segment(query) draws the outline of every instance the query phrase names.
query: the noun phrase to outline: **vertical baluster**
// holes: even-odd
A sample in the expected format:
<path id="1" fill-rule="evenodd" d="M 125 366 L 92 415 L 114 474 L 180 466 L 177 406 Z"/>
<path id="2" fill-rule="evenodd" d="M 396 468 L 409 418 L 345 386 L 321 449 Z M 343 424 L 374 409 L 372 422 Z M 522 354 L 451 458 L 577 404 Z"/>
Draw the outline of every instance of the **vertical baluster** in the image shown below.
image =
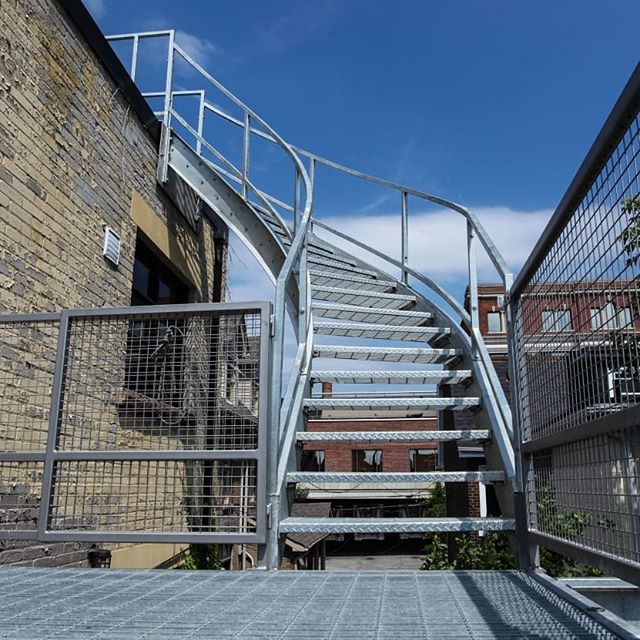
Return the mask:
<path id="1" fill-rule="evenodd" d="M 468 269 L 469 303 L 469 312 L 471 320 L 472 336 L 472 347 L 474 359 L 478 359 L 476 336 L 476 332 L 479 328 L 478 290 L 477 273 L 477 257 L 476 253 L 477 243 L 476 233 L 471 222 L 467 221 L 467 247 Z"/>
<path id="2" fill-rule="evenodd" d="M 246 110 L 244 115 L 243 150 L 243 157 L 242 180 L 242 193 L 244 198 L 247 198 L 248 189 L 249 161 L 250 132 L 251 122 L 250 115 Z"/>
<path id="3" fill-rule="evenodd" d="M 138 52 L 139 44 L 139 35 L 134 35 L 133 39 L 133 43 L 131 65 L 131 72 L 130 74 L 133 81 L 135 82 L 136 77 L 137 65 Z"/>
<path id="4" fill-rule="evenodd" d="M 401 196 L 401 260 L 403 267 L 408 266 L 408 193 L 402 191 Z M 401 276 L 402 281 L 404 284 L 408 284 L 408 272 L 403 268 Z"/>
<path id="5" fill-rule="evenodd" d="M 202 149 L 202 143 L 204 131 L 205 105 L 204 91 L 200 91 L 199 94 L 200 100 L 199 104 L 198 125 L 198 137 L 196 141 L 196 150 L 199 155 L 201 155 Z"/>

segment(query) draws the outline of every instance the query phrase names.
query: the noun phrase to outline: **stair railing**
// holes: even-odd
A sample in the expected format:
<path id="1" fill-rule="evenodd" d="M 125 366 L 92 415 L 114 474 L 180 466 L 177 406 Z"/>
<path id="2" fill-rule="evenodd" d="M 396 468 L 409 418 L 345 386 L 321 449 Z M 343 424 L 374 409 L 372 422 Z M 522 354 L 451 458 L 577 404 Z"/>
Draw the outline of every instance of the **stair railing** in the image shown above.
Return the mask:
<path id="1" fill-rule="evenodd" d="M 164 90 L 141 92 L 148 100 L 163 99 L 163 108 L 153 112 L 163 123 L 159 151 L 158 180 L 165 183 L 168 179 L 170 143 L 176 124 L 193 138 L 195 151 L 220 174 L 237 186 L 237 191 L 250 205 L 267 211 L 280 225 L 292 241 L 275 284 L 274 316 L 271 323 L 273 338 L 269 434 L 269 461 L 267 473 L 268 513 L 267 567 L 276 568 L 278 557 L 278 526 L 281 509 L 287 509 L 280 499 L 285 487 L 283 467 L 286 469 L 302 414 L 302 403 L 307 394 L 312 342 L 311 300 L 307 262 L 307 238 L 310 226 L 312 203 L 311 181 L 304 165 L 295 151 L 270 125 L 218 81 L 176 43 L 175 31 L 170 30 L 114 35 L 107 38 L 110 42 L 131 42 L 132 50 L 129 72 L 134 82 L 140 73 L 139 52 L 141 40 L 152 39 L 167 40 L 167 52 Z M 220 114 L 220 110 L 204 89 L 188 90 L 174 88 L 176 62 L 179 58 L 241 110 L 243 118 L 231 120 L 243 128 L 242 165 L 236 167 L 205 135 L 206 113 Z M 258 188 L 250 178 L 250 145 L 252 134 L 267 139 L 282 148 L 294 165 L 292 205 Z M 297 353 L 284 396 L 282 392 L 286 317 L 286 294 L 292 277 L 297 284 L 298 294 L 294 327 L 298 343 Z M 174 106 L 175 97 L 197 97 L 198 105 L 196 122 L 192 124 Z M 292 227 L 287 226 L 276 207 L 292 214 Z"/>
<path id="2" fill-rule="evenodd" d="M 303 400 L 309 393 L 309 368 L 312 344 L 311 299 L 307 260 L 308 236 L 315 225 L 365 250 L 399 269 L 404 285 L 412 277 L 433 291 L 455 311 L 465 331 L 457 333 L 469 344 L 475 373 L 481 386 L 507 476 L 517 484 L 513 451 L 511 411 L 490 358 L 479 327 L 476 250 L 479 242 L 500 276 L 506 302 L 513 279 L 504 259 L 475 214 L 467 208 L 446 199 L 349 168 L 289 144 L 259 116 L 212 76 L 175 42 L 175 31 L 157 31 L 110 36 L 108 41 L 132 41 L 130 76 L 135 80 L 139 73 L 138 51 L 141 40 L 149 38 L 166 38 L 168 42 L 164 90 L 142 93 L 149 99 L 163 99 L 163 109 L 154 112 L 163 122 L 159 155 L 158 178 L 163 183 L 168 177 L 170 143 L 175 123 L 194 139 L 196 152 L 231 184 L 249 205 L 266 212 L 279 224 L 291 243 L 276 283 L 273 329 L 274 338 L 270 416 L 270 460 L 268 478 L 270 528 L 267 549 L 267 565 L 274 568 L 278 558 L 278 525 L 281 509 L 287 510 L 280 497 L 284 494 L 286 470 L 294 451 L 296 429 L 300 428 Z M 315 195 L 316 171 L 318 164 L 396 192 L 400 195 L 401 259 L 397 260 L 311 218 Z M 469 311 L 432 280 L 411 267 L 409 260 L 409 200 L 411 196 L 460 213 L 466 220 Z M 275 144 L 284 150 L 294 165 L 293 200 L 290 204 L 260 188 L 250 179 L 250 143 L 253 135 Z M 236 166 L 204 136 L 206 114 L 213 114 L 241 128 L 243 133 L 241 166 Z M 174 69 L 177 58 L 185 63 L 241 110 L 242 118 L 235 118 L 216 105 L 203 89 L 190 90 L 174 89 Z M 297 351 L 285 391 L 282 396 L 285 322 L 285 296 L 292 277 L 299 288 L 294 327 L 297 338 Z M 175 109 L 174 99 L 184 95 L 198 98 L 197 118 L 193 124 Z M 277 209 L 292 215 L 291 227 L 286 224 Z M 458 324 L 450 318 L 453 329 L 458 330 Z M 506 333 L 511 334 L 508 316 Z M 301 158 L 307 158 L 308 171 Z"/>

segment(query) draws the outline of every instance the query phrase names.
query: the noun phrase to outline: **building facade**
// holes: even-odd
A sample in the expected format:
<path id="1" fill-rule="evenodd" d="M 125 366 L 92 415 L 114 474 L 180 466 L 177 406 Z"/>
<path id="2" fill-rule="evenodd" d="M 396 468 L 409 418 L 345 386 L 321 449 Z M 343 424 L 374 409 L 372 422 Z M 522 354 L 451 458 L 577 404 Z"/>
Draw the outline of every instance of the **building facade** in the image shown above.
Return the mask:
<path id="1" fill-rule="evenodd" d="M 81 2 L 49 0 L 16 0 L 0 6 L 0 313 L 56 312 L 70 308 L 93 308 L 224 301 L 226 284 L 227 229 L 213 211 L 205 209 L 194 194 L 174 175 L 164 187 L 155 180 L 160 130 L 158 121 Z M 25 540 L 2 542 L 0 564 L 73 565 L 86 562 L 87 546 L 73 543 L 45 545 Z M 34 519 L 40 498 L 30 493 L 28 481 L 18 468 L 13 477 L 3 477 L 0 486 L 0 518 Z M 118 545 L 113 548 L 112 566 L 150 567 L 166 563 L 183 550 L 177 545 Z M 0 389 L 6 414 L 24 430 L 34 430 L 34 420 L 21 412 L 18 390 L 8 382 Z M 0 366 L 8 381 L 23 355 L 4 353 Z M 127 381 L 127 399 L 119 399 L 118 410 L 147 391 Z M 0 443 L 5 451 L 14 446 L 0 430 Z M 152 440 L 154 436 L 137 431 L 133 437 Z M 127 372 L 135 369 L 129 356 Z M 35 445 L 40 435 L 28 437 Z"/>

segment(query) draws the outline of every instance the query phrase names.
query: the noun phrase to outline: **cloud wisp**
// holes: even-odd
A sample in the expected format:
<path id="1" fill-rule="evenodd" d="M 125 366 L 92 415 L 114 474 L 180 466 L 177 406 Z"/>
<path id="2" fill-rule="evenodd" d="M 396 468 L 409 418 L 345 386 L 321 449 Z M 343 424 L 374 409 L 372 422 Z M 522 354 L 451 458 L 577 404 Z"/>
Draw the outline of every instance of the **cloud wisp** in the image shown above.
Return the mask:
<path id="1" fill-rule="evenodd" d="M 105 0 L 83 0 L 86 7 L 95 19 L 103 17 L 106 13 L 106 7 Z"/>

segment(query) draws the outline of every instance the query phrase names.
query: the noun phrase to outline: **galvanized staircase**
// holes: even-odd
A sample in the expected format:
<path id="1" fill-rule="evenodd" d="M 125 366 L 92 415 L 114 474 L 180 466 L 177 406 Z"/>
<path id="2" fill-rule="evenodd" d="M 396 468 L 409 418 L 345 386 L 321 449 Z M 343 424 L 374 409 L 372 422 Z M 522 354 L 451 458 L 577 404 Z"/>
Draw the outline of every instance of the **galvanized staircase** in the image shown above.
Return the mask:
<path id="1" fill-rule="evenodd" d="M 480 243 L 494 265 L 508 294 L 512 274 L 475 215 L 460 205 L 414 189 L 369 176 L 294 147 L 208 73 L 175 42 L 173 32 L 116 36 L 112 40 L 132 40 L 135 54 L 142 39 L 164 37 L 169 41 L 166 89 L 147 96 L 164 100 L 164 108 L 156 113 L 163 123 L 158 178 L 169 190 L 177 175 L 236 232 L 255 255 L 276 283 L 267 481 L 269 530 L 264 562 L 269 569 L 279 567 L 284 535 L 295 532 L 341 533 L 357 532 L 513 531 L 514 494 L 522 491 L 516 471 L 512 441 L 511 412 L 479 330 L 477 286 L 476 249 Z M 504 518 L 373 519 L 351 518 L 304 519 L 289 517 L 292 489 L 298 483 L 352 483 L 360 485 L 383 483 L 397 483 L 474 482 L 495 483 Z M 384 442 L 476 440 L 484 445 L 489 471 L 444 471 L 425 473 L 301 472 L 297 466 L 299 446 L 307 442 L 362 440 Z M 373 183 L 397 193 L 400 203 L 401 258 L 395 259 L 329 226 L 314 216 L 316 171 L 321 167 Z M 466 225 L 469 310 L 426 275 L 411 267 L 409 256 L 409 198 L 436 204 L 464 218 Z M 413 413 L 428 410 L 472 412 L 475 429 L 428 432 L 312 433 L 306 430 L 308 415 L 325 410 Z M 250 160 L 251 140 L 267 140 L 285 153 L 293 166 L 292 203 L 269 194 L 269 185 L 254 184 Z M 237 126 L 242 134 L 242 162 L 233 164 L 206 135 L 205 118 L 215 117 Z M 175 60 L 188 65 L 209 88 L 173 90 Z M 287 312 L 296 332 L 297 350 L 290 372 L 284 373 L 284 337 Z M 313 385 L 324 381 L 346 386 L 347 392 L 339 397 L 318 397 L 312 394 Z M 186 96 L 198 100 L 196 121 L 179 112 L 175 103 Z M 226 112 L 209 95 L 213 92 L 223 95 L 239 113 Z M 446 390 L 449 385 L 465 383 L 466 397 L 455 397 Z M 403 392 L 385 391 L 384 385 L 405 385 Z M 133 54 L 131 75 L 136 78 L 136 58 Z M 376 363 L 374 370 L 363 368 L 362 362 Z"/>

